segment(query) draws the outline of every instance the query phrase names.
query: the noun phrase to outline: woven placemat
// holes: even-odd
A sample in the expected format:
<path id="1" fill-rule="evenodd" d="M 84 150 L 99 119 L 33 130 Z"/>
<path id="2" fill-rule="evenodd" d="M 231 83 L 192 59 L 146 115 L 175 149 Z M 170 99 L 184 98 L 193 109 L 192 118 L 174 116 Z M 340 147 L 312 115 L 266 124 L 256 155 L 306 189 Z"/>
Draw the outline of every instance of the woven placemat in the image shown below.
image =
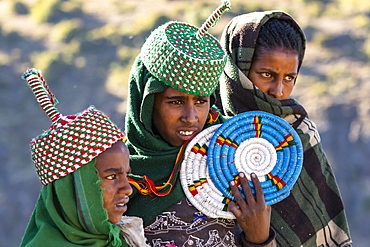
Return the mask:
<path id="1" fill-rule="evenodd" d="M 210 178 L 207 165 L 207 153 L 208 145 L 214 133 L 222 124 L 218 124 L 204 130 L 196 136 L 189 142 L 185 151 L 185 157 L 181 167 L 180 176 L 181 183 L 186 196 L 195 207 L 203 213 L 212 218 L 221 218 L 234 219 L 235 217 L 232 213 L 227 211 L 228 207 L 227 204 L 229 201 L 214 184 Z"/>
<path id="2" fill-rule="evenodd" d="M 180 174 L 181 182 L 185 193 L 190 202 L 200 211 L 210 217 L 234 218 L 227 205 L 230 200 L 234 200 L 229 184 L 231 180 L 235 181 L 244 198 L 238 175 L 241 171 L 246 174 L 254 195 L 254 186 L 250 179 L 250 175 L 253 171 L 258 177 L 261 184 L 267 205 L 275 204 L 288 196 L 302 169 L 303 157 L 303 148 L 299 137 L 295 130 L 283 119 L 269 113 L 258 111 L 252 111 L 240 114 L 228 120 L 224 124 L 205 129 L 196 136 L 188 145 L 185 151 L 185 155 Z"/>
<path id="3" fill-rule="evenodd" d="M 234 179 L 238 185 L 238 174 L 243 171 L 250 180 L 251 171 L 256 174 L 261 184 L 267 205 L 272 205 L 282 200 L 288 196 L 302 169 L 303 157 L 303 151 L 301 142 L 299 137 L 295 130 L 283 119 L 272 114 L 260 111 L 252 111 L 237 115 L 224 123 L 213 135 L 209 145 L 208 156 L 208 166 L 211 179 L 224 196 L 233 201 L 234 198 L 229 187 L 229 182 Z M 249 183 L 254 194 L 254 185 L 250 182 Z"/>

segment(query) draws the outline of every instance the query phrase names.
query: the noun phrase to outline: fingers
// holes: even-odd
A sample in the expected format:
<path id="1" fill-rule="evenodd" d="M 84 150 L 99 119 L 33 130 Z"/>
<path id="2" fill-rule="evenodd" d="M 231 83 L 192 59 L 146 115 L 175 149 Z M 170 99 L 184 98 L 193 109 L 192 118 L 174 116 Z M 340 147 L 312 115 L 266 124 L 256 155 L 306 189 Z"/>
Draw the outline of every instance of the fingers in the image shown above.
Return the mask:
<path id="1" fill-rule="evenodd" d="M 230 203 L 229 202 L 229 207 L 230 211 L 234 213 L 234 214 L 239 212 L 236 211 L 244 211 L 249 207 L 254 207 L 256 204 L 265 205 L 265 200 L 261 184 L 259 181 L 258 177 L 253 173 L 251 175 L 251 179 L 254 186 L 255 192 L 255 196 L 253 195 L 251 186 L 249 185 L 248 180 L 245 175 L 244 173 L 240 173 L 239 175 L 244 195 L 245 195 L 245 199 L 244 200 L 237 186 L 234 181 L 230 181 L 230 186 L 232 193 L 234 196 L 236 204 L 234 202 Z"/>
<path id="2" fill-rule="evenodd" d="M 265 200 L 261 184 L 259 181 L 258 177 L 253 172 L 251 175 L 251 179 L 254 186 L 255 192 L 255 196 L 253 195 L 252 190 L 244 173 L 240 173 L 239 176 L 243 191 L 245 196 L 245 202 L 250 205 L 254 203 L 259 202 L 264 204 Z M 242 198 L 238 189 L 234 182 L 232 182 L 234 186 L 230 186 L 233 194 L 237 203 L 241 206 L 238 201 L 239 200 L 240 200 L 244 201 Z"/>
<path id="3" fill-rule="evenodd" d="M 231 181 L 230 183 L 230 187 L 234 196 L 236 202 L 239 207 L 239 208 L 237 207 L 235 203 L 231 201 L 229 204 L 229 210 L 235 214 L 235 212 L 238 213 L 237 211 L 243 210 L 246 208 L 246 204 L 239 191 L 237 186 L 234 181 Z"/>
<path id="4" fill-rule="evenodd" d="M 240 173 L 239 175 L 241 183 L 245 197 L 246 197 L 246 201 L 249 205 L 255 203 L 255 200 L 253 195 L 252 190 L 244 173 Z"/>
<path id="5" fill-rule="evenodd" d="M 259 202 L 260 202 L 264 204 L 265 202 L 265 200 L 261 184 L 259 181 L 258 176 L 257 178 L 256 174 L 252 173 L 251 175 L 251 179 L 254 185 L 256 196 L 256 201 Z"/>
<path id="6" fill-rule="evenodd" d="M 237 218 L 241 217 L 241 212 L 239 208 L 238 207 L 235 202 L 231 201 L 228 203 L 229 211 L 233 213 L 236 217 Z"/>

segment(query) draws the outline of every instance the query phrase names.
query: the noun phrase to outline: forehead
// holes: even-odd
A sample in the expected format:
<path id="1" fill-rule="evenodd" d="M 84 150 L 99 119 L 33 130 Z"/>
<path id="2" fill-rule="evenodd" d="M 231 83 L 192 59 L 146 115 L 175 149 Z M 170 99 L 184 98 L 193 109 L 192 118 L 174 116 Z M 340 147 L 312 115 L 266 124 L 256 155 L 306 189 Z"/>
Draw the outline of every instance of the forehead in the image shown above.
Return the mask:
<path id="1" fill-rule="evenodd" d="M 295 51 L 290 49 L 282 48 L 278 48 L 274 49 L 257 49 L 256 51 L 256 55 L 255 60 L 259 60 L 263 59 L 267 57 L 282 57 L 282 56 L 286 57 L 290 57 L 295 59 L 298 61 L 299 54 Z"/>
<path id="2" fill-rule="evenodd" d="M 259 55 L 253 64 L 255 65 L 269 67 L 273 68 L 276 67 L 282 67 L 289 68 L 293 70 L 297 70 L 298 69 L 299 61 L 298 55 L 296 52 L 288 50 L 280 49 L 274 49 L 276 50 L 271 50 L 267 52 L 265 52 Z"/>
<path id="3" fill-rule="evenodd" d="M 129 151 L 125 144 L 120 140 L 112 145 L 111 147 L 107 149 L 99 155 L 97 157 L 97 161 L 95 166 L 98 170 L 103 169 L 105 169 L 109 167 L 122 167 L 129 166 L 128 160 L 129 158 Z"/>
<path id="4" fill-rule="evenodd" d="M 167 87 L 165 90 L 159 93 L 156 93 L 156 98 L 176 97 L 197 98 L 205 98 L 210 96 L 199 96 L 183 92 L 178 90 L 171 87 Z"/>

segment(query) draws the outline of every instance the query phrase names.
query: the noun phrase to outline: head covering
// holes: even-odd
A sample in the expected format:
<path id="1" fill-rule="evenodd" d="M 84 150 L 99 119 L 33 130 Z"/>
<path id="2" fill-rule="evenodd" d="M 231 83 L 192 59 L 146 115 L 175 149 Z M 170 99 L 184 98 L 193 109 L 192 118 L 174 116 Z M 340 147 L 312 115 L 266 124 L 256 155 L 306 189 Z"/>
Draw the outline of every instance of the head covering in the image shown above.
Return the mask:
<path id="1" fill-rule="evenodd" d="M 151 195 L 141 195 L 135 189 L 130 201 L 130 206 L 128 209 L 127 214 L 139 216 L 143 218 L 144 224 L 170 206 L 185 198 L 178 177 L 182 156 L 183 147 L 175 147 L 170 145 L 156 133 L 152 124 L 152 118 L 155 94 L 163 91 L 169 86 L 186 93 L 197 95 L 211 95 L 214 91 L 217 80 L 212 82 L 205 92 L 201 89 L 194 91 L 183 88 L 178 86 L 188 82 L 189 77 L 184 79 L 177 84 L 173 85 L 162 78 L 147 64 L 149 60 L 142 58 L 148 54 L 146 48 L 151 45 L 147 41 L 146 45 L 136 59 L 132 67 L 129 80 L 129 89 L 127 113 L 125 120 L 125 128 L 128 139 L 126 143 L 130 151 L 130 161 L 132 172 L 141 176 L 134 178 L 133 184 L 148 184 L 148 188 L 136 187 L 142 193 Z M 185 30 L 192 29 L 196 29 L 188 24 L 171 22 L 159 27 L 160 31 L 154 31 L 151 36 L 158 36 L 158 32 L 162 33 L 170 27 L 180 28 L 178 31 L 181 32 L 181 27 Z M 223 119 L 219 117 L 219 113 L 212 108 L 209 113 L 205 128 L 214 124 L 220 123 Z M 213 59 L 219 61 L 221 51 L 212 53 L 216 57 L 208 58 L 204 62 L 210 67 Z M 202 79 L 206 75 L 199 72 L 193 75 L 195 80 L 202 84 L 207 81 Z M 217 41 L 207 37 L 203 42 L 212 40 L 217 44 L 208 44 L 215 49 L 222 50 Z M 217 10 L 209 17 L 212 19 L 217 19 L 221 12 Z M 173 48 L 176 55 L 183 51 L 178 48 Z M 214 21 L 210 22 L 206 20 L 206 26 L 208 27 L 214 24 Z M 226 1 L 218 8 L 226 10 L 224 6 L 229 1 Z M 199 46 L 197 49 L 207 50 L 206 46 Z M 184 41 L 188 46 L 193 41 Z M 182 40 L 171 41 L 180 44 Z M 224 63 L 222 63 L 218 69 L 223 69 Z M 196 34 L 194 33 L 189 36 L 183 36 L 184 39 Z M 153 186 L 157 189 L 153 195 Z M 186 56 L 195 55 L 189 52 Z M 190 67 L 197 69 L 196 64 Z M 162 45 L 168 46 L 168 42 Z M 171 56 L 165 59 L 171 60 Z M 181 60 L 189 59 L 185 57 Z M 147 208 L 147 210 L 142 210 L 142 208 Z"/>
<path id="2" fill-rule="evenodd" d="M 26 79 L 29 85 L 41 107 L 50 118 L 52 123 L 49 129 L 31 141 L 31 156 L 36 168 L 36 171 L 42 184 L 47 184 L 74 171 L 91 160 L 104 151 L 117 141 L 124 138 L 124 133 L 102 112 L 91 106 L 83 111 L 74 115 L 64 116 L 54 107 L 57 101 L 54 95 L 52 94 L 40 72 L 35 69 L 29 69 L 23 74 L 23 78 Z"/>
<path id="3" fill-rule="evenodd" d="M 223 70 L 225 63 L 226 55 L 216 38 L 206 31 L 221 17 L 223 12 L 229 10 L 230 6 L 230 1 L 224 1 L 219 7 L 207 20 L 199 29 L 191 24 L 175 21 L 169 22 L 159 27 L 153 31 L 144 44 L 141 50 L 141 58 L 144 64 L 151 74 L 167 85 L 183 92 L 195 95 L 207 96 L 213 93 L 218 84 L 219 78 Z"/>
<path id="4" fill-rule="evenodd" d="M 91 106 L 80 113 L 68 116 L 62 116 L 55 107 L 57 100 L 50 90 L 40 71 L 29 69 L 24 74 L 22 78 L 26 79 L 41 107 L 51 119 L 52 123 L 49 129 L 31 141 L 31 147 L 32 159 L 36 167 L 36 171 L 43 186 L 33 213 L 20 246 L 79 246 L 83 245 L 94 246 L 128 246 L 121 235 L 121 230 L 117 225 L 110 223 L 104 206 L 102 194 L 101 181 L 95 168 L 96 157 L 116 142 L 124 138 L 124 134 L 105 114 Z"/>
<path id="5" fill-rule="evenodd" d="M 221 76 L 219 94 L 221 100 L 217 102 L 227 116 L 233 116 L 243 112 L 257 110 L 271 113 L 285 119 L 289 124 L 293 126 L 302 142 L 304 153 L 302 171 L 289 196 L 281 202 L 272 205 L 271 225 L 276 231 L 277 246 L 352 246 L 348 226 L 341 196 L 333 173 L 322 147 L 319 134 L 314 123 L 307 118 L 307 114 L 304 108 L 292 98 L 280 101 L 266 95 L 252 84 L 246 75 L 253 57 L 257 37 L 261 28 L 269 19 L 274 18 L 288 20 L 293 26 L 299 26 L 289 15 L 281 11 L 272 11 L 258 12 L 241 15 L 231 20 L 223 32 L 221 40 L 228 54 L 228 58 L 223 75 Z"/>
<path id="6" fill-rule="evenodd" d="M 108 216 L 103 206 L 102 192 L 95 167 L 96 159 L 94 159 L 72 173 L 42 187 L 38 200 L 20 246 L 34 247 L 45 246 L 63 246 L 67 247 L 78 246 L 128 246 L 121 235 L 121 231 L 119 226 L 108 222 Z"/>
<path id="7" fill-rule="evenodd" d="M 253 85 L 253 84 L 247 77 L 252 60 L 258 35 L 261 28 L 267 21 L 273 18 L 286 20 L 295 27 L 302 36 L 302 40 L 305 42 L 304 33 L 293 18 L 284 12 L 276 10 L 277 11 L 254 12 L 238 16 L 232 19 L 224 29 L 221 39 L 221 43 L 228 55 L 227 61 L 224 72 L 221 77 L 220 82 L 220 86 L 218 91 L 216 104 L 226 116 L 233 116 L 238 113 L 253 110 L 264 110 L 280 116 L 284 116 L 290 114 L 295 114 L 298 120 L 295 125 L 297 125 L 307 114 L 304 108 L 297 102 L 294 99 L 278 100 L 269 97 Z M 305 44 L 301 45 L 304 49 Z"/>
<path id="8" fill-rule="evenodd" d="M 286 21 L 299 33 L 303 42 L 302 47 L 302 57 L 299 63 L 298 69 L 300 68 L 305 50 L 305 44 L 306 40 L 304 32 L 293 18 L 285 12 L 279 11 L 265 11 L 263 12 L 254 12 L 237 16 L 230 21 L 225 28 L 221 37 L 221 43 L 227 53 L 242 72 L 247 76 L 250 68 L 255 50 L 255 46 L 262 26 L 267 22 L 273 18 Z"/>
<path id="9" fill-rule="evenodd" d="M 127 135 L 127 139 L 126 144 L 130 151 L 130 165 L 133 174 L 144 176 L 148 178 L 156 185 L 163 185 L 157 192 L 167 194 L 164 196 L 155 196 L 155 203 L 153 203 L 153 197 L 148 195 L 141 195 L 135 189 L 130 199 L 130 207 L 128 207 L 127 214 L 138 216 L 143 218 L 144 224 L 170 206 L 185 198 L 178 177 L 182 157 L 181 150 L 185 144 L 181 147 L 172 146 L 155 133 L 152 123 L 152 118 L 154 102 L 154 94 L 163 91 L 167 86 L 150 74 L 144 65 L 139 54 L 133 66 L 129 81 L 129 87 L 128 108 L 125 120 L 125 128 Z M 224 120 L 215 109 L 211 108 L 207 119 L 206 128 L 214 124 L 218 124 Z M 142 208 L 147 208 L 147 210 L 142 210 Z"/>

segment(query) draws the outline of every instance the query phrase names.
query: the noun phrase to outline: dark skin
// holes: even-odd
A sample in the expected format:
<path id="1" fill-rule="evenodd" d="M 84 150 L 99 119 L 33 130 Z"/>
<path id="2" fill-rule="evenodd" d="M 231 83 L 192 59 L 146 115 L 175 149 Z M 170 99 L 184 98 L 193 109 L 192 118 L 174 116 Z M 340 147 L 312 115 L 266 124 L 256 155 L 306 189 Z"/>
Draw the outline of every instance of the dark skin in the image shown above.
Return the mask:
<path id="1" fill-rule="evenodd" d="M 258 55 L 256 60 L 252 62 L 248 78 L 263 92 L 274 99 L 283 100 L 288 98 L 292 92 L 298 72 L 298 55 L 296 52 L 284 49 L 276 49 L 263 52 Z M 246 201 L 242 198 L 234 182 L 230 182 L 230 186 L 237 202 L 229 202 L 230 211 L 235 215 L 240 226 L 244 232 L 247 241 L 251 243 L 260 244 L 265 242 L 269 236 L 269 232 L 271 213 L 271 207 L 266 205 L 262 189 L 257 177 L 251 174 L 251 179 L 254 185 L 257 195 L 253 197 L 250 187 L 244 174 L 240 174 L 241 183 L 243 187 L 243 191 L 246 196 Z M 277 246 L 275 240 L 267 246 Z"/>
<path id="2" fill-rule="evenodd" d="M 286 100 L 291 94 L 297 78 L 298 72 L 299 59 L 297 53 L 283 48 L 279 48 L 258 53 L 257 59 L 252 62 L 248 77 L 253 83 L 256 86 L 264 93 L 272 98 L 279 100 Z"/>
<path id="3" fill-rule="evenodd" d="M 245 237 L 248 242 L 256 244 L 261 244 L 265 242 L 269 237 L 270 222 L 271 214 L 271 207 L 266 205 L 261 185 L 256 175 L 252 173 L 251 175 L 251 179 L 254 185 L 256 192 L 256 197 L 253 196 L 251 189 L 248 183 L 248 180 L 243 172 L 239 174 L 243 192 L 246 196 L 246 200 L 243 199 L 234 181 L 230 181 L 230 186 L 233 194 L 235 198 L 236 202 L 231 201 L 229 204 L 229 209 L 235 216 L 241 228 L 245 234 Z M 271 247 L 276 246 L 275 240 L 267 246 Z"/>
<path id="4" fill-rule="evenodd" d="M 203 129 L 207 118 L 210 107 L 210 101 L 209 96 L 198 96 L 185 93 L 170 87 L 161 92 L 156 94 L 153 111 L 153 123 L 158 132 L 165 141 L 174 146 L 181 146 L 183 142 L 187 140 Z M 266 205 L 260 183 L 257 178 L 252 178 L 257 194 L 256 199 L 253 196 L 246 177 L 241 173 L 241 182 L 244 192 L 247 196 L 247 200 L 244 200 L 233 182 L 230 185 L 236 200 L 237 201 L 229 204 L 230 210 L 235 216 L 241 228 L 244 232 L 248 242 L 258 244 L 263 243 L 268 239 L 269 235 L 271 211 L 271 207 Z M 271 244 L 267 246 L 275 246 Z"/>

